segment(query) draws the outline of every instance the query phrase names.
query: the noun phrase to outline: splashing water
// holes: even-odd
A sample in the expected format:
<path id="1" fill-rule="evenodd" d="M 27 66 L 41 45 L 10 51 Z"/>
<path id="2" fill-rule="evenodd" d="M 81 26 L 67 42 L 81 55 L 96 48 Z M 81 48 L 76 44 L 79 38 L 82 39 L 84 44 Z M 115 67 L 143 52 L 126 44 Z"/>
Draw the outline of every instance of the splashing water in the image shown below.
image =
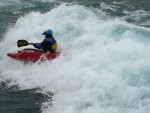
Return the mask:
<path id="1" fill-rule="evenodd" d="M 48 107 L 43 107 L 42 112 L 47 113 L 96 113 L 146 113 L 150 112 L 150 59 L 150 44 L 149 46 L 150 29 L 129 24 L 119 19 L 112 19 L 103 13 L 96 10 L 79 5 L 73 5 L 67 6 L 63 4 L 46 13 L 32 12 L 18 19 L 15 25 L 6 33 L 4 41 L 0 43 L 0 53 L 3 58 L 0 63 L 0 80 L 5 81 L 10 80 L 10 86 L 18 84 L 21 89 L 30 89 L 39 87 L 46 93 L 51 92 L 54 94 L 53 101 L 53 107 L 49 106 L 48 102 L 43 103 L 43 105 Z M 43 39 L 41 32 L 50 27 L 54 31 L 54 35 L 58 43 L 58 51 L 61 51 L 66 56 L 62 55 L 54 60 L 40 64 L 27 64 L 11 59 L 6 56 L 7 52 L 19 50 L 16 46 L 16 41 L 20 39 L 25 39 L 29 41 L 41 42 Z"/>

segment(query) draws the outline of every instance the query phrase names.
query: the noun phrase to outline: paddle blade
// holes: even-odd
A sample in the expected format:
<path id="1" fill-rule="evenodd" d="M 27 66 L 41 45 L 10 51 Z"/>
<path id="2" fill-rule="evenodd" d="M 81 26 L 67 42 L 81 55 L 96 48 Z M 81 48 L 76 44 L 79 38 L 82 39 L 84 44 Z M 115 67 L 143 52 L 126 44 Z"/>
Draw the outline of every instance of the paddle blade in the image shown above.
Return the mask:
<path id="1" fill-rule="evenodd" d="M 17 45 L 19 47 L 26 46 L 30 44 L 25 40 L 18 40 Z"/>

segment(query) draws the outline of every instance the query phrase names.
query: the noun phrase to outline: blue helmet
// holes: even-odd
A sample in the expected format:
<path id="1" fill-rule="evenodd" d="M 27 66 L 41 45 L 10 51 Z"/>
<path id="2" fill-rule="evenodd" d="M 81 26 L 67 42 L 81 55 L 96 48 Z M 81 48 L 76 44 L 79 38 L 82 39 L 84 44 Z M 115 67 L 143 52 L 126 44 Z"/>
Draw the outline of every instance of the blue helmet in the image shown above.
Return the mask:
<path id="1" fill-rule="evenodd" d="M 52 35 L 53 37 L 53 31 L 50 29 L 46 30 L 41 34 L 44 35 Z"/>

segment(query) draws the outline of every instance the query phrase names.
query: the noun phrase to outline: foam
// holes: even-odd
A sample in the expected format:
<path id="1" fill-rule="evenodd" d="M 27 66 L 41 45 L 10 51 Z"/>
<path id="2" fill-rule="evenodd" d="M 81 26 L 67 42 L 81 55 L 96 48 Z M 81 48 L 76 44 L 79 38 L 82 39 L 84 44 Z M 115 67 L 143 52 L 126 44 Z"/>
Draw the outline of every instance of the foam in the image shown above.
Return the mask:
<path id="1" fill-rule="evenodd" d="M 85 113 L 97 112 L 102 113 L 125 113 L 129 112 L 136 113 L 144 113 L 149 110 L 150 101 L 148 95 L 150 92 L 149 76 L 150 60 L 150 45 L 144 39 L 149 40 L 147 35 L 143 33 L 150 33 L 150 29 L 129 24 L 118 19 L 113 19 L 109 18 L 105 20 L 101 15 L 96 15 L 99 13 L 95 13 L 90 9 L 84 6 L 76 5 L 67 6 L 64 4 L 46 13 L 42 14 L 38 12 L 33 12 L 18 19 L 14 27 L 8 30 L 5 36 L 5 40 L 0 43 L 1 50 L 0 53 L 4 57 L 0 63 L 0 75 L 1 81 L 11 80 L 10 85 L 18 85 L 22 89 L 42 88 L 44 92 L 54 92 L 53 103 L 52 101 L 53 107 L 50 107 L 47 103 L 43 103 L 43 106 L 49 106 L 42 109 L 42 113 L 68 113 L 72 112 Z M 37 63 L 33 64 L 27 64 L 11 59 L 6 56 L 6 53 L 12 51 L 17 50 L 16 41 L 20 39 L 25 39 L 29 41 L 38 42 L 43 40 L 41 33 L 48 28 L 53 29 L 55 38 L 58 42 L 58 50 L 62 52 L 66 56 L 62 55 L 54 60 L 40 64 Z"/>

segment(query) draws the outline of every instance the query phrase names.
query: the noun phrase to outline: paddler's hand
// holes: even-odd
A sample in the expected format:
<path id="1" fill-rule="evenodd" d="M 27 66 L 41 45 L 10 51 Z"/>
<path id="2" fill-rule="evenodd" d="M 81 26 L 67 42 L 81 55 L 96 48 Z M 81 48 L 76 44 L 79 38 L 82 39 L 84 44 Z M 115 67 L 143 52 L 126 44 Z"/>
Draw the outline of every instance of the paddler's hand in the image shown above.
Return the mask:
<path id="1" fill-rule="evenodd" d="M 32 42 L 28 44 L 33 45 L 35 44 Z"/>

